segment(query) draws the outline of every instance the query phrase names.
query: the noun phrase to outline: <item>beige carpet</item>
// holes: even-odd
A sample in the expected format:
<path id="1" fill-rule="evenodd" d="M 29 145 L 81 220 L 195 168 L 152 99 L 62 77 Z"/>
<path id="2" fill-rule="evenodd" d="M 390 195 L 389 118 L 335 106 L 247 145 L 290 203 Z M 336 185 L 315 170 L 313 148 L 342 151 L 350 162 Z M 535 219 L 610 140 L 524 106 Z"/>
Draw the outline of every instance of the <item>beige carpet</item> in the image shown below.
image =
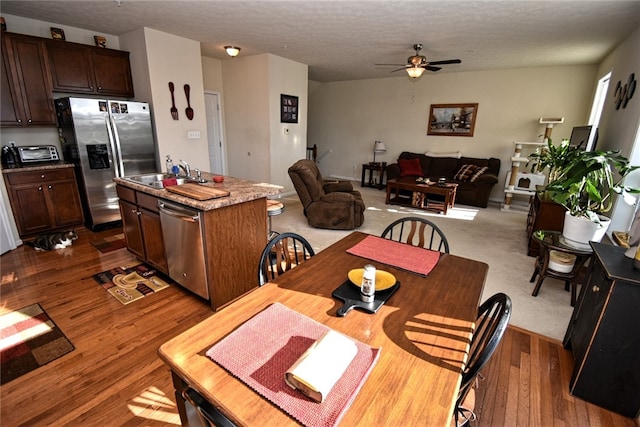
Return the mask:
<path id="1" fill-rule="evenodd" d="M 511 297 L 513 304 L 511 324 L 562 341 L 572 312 L 569 292 L 564 291 L 564 282 L 549 278 L 545 280 L 537 297 L 530 296 L 535 284 L 529 283 L 533 270 L 534 258 L 526 255 L 526 214 L 500 211 L 500 205 L 491 203 L 486 209 L 460 205 L 449 211 L 446 217 L 430 212 L 385 204 L 385 191 L 369 188 L 361 188 L 355 183 L 356 188 L 361 191 L 367 207 L 364 224 L 357 230 L 379 236 L 386 226 L 397 218 L 408 216 L 426 216 L 440 227 L 448 238 L 451 253 L 484 262 L 490 266 L 482 300 L 497 292 L 504 292 Z M 285 205 L 285 213 L 272 218 L 274 230 L 295 232 L 305 237 L 318 252 L 351 232 L 345 231 L 314 229 L 308 225 L 298 198 L 294 195 L 281 198 Z"/>

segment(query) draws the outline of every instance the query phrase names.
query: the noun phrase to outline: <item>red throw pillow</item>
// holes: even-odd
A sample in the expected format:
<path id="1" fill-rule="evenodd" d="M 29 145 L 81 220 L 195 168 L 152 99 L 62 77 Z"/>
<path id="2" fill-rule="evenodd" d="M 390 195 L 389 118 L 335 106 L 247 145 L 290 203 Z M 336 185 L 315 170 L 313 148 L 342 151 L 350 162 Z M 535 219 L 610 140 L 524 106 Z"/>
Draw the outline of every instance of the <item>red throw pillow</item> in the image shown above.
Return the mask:
<path id="1" fill-rule="evenodd" d="M 400 176 L 424 176 L 421 166 L 419 158 L 412 159 L 401 159 L 397 161 L 401 171 Z"/>

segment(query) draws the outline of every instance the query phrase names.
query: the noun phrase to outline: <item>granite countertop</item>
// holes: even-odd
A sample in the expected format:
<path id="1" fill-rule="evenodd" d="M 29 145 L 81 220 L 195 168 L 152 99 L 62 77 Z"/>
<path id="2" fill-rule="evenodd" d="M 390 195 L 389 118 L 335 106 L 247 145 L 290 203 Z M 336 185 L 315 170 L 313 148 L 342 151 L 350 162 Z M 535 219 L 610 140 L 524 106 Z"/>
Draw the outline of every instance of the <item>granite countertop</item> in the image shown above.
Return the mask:
<path id="1" fill-rule="evenodd" d="M 67 168 L 73 168 L 75 165 L 72 163 L 64 161 L 57 161 L 55 162 L 47 162 L 26 164 L 22 164 L 8 167 L 4 166 L 2 168 L 2 172 L 3 174 L 23 172 L 36 171 L 56 169 Z"/>
<path id="2" fill-rule="evenodd" d="M 221 190 L 229 191 L 231 195 L 223 197 L 202 201 L 169 192 L 165 189 L 160 189 L 132 181 L 125 178 L 115 178 L 113 179 L 117 184 L 154 196 L 204 211 L 211 210 L 246 202 L 261 198 L 280 194 L 282 187 L 278 185 L 266 183 L 262 183 L 225 176 L 223 183 L 214 183 L 212 179 L 214 175 L 203 171 L 201 176 L 209 181 L 201 185 Z"/>

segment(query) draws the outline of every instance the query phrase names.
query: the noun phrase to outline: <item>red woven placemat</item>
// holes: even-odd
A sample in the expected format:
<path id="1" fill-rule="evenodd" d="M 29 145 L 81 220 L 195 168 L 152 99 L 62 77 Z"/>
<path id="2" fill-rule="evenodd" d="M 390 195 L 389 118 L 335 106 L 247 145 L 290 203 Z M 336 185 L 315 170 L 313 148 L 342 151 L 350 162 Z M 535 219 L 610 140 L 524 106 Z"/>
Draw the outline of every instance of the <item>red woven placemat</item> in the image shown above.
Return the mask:
<path id="1" fill-rule="evenodd" d="M 380 351 L 354 339 L 358 352 L 353 361 L 322 403 L 315 402 L 287 386 L 284 380 L 286 370 L 329 328 L 279 303 L 274 303 L 239 327 L 208 350 L 206 355 L 254 390 L 306 426 L 332 426 L 337 425 L 350 406 L 377 361 Z"/>
<path id="2" fill-rule="evenodd" d="M 383 263 L 412 272 L 426 276 L 436 265 L 440 257 L 441 253 L 439 252 L 414 246 L 375 236 L 368 236 L 354 246 L 347 250 L 348 253 Z"/>

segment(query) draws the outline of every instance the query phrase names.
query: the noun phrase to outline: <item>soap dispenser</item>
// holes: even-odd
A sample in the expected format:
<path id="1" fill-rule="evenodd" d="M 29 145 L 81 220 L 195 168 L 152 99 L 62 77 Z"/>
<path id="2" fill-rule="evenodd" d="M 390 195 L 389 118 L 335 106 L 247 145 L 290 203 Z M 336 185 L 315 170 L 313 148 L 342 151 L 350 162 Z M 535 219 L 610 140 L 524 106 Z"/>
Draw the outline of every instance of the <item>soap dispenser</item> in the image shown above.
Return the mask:
<path id="1" fill-rule="evenodd" d="M 173 174 L 173 162 L 170 156 L 171 155 L 166 155 L 166 168 L 167 174 Z"/>

